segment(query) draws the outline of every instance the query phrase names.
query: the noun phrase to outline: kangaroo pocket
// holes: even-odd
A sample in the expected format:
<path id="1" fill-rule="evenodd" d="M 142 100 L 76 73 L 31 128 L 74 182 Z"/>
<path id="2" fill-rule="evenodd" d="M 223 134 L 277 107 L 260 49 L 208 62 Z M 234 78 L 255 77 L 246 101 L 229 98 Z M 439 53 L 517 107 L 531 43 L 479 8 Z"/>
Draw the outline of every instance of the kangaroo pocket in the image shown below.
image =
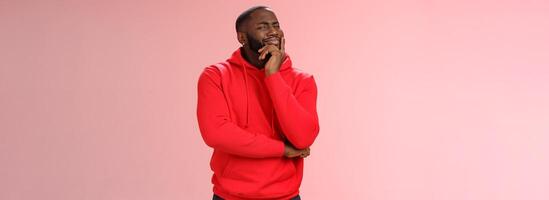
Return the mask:
<path id="1" fill-rule="evenodd" d="M 232 156 L 230 161 L 227 164 L 227 166 L 222 175 L 222 186 L 226 191 L 248 194 L 279 193 L 279 188 L 287 188 L 290 192 L 292 187 L 296 187 L 297 175 L 297 171 L 293 161 L 284 157 L 278 158 L 267 158 L 261 159 Z"/>

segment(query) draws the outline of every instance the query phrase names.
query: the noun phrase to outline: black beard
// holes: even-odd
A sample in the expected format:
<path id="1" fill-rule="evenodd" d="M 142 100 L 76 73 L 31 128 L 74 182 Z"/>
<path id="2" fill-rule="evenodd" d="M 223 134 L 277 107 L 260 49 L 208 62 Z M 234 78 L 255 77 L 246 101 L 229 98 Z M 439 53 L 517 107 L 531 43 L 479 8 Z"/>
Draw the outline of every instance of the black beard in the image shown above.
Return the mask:
<path id="1" fill-rule="evenodd" d="M 255 38 L 250 37 L 250 36 L 248 33 L 246 36 L 251 50 L 252 50 L 256 53 L 258 53 L 259 49 L 263 47 L 265 45 L 260 42 L 260 41 L 255 39 Z"/>
<path id="2" fill-rule="evenodd" d="M 258 40 L 255 39 L 251 37 L 247 34 L 246 36 L 251 50 L 253 50 L 253 52 L 259 55 L 260 55 L 259 50 L 260 49 L 266 45 L 264 44 Z M 271 55 L 270 53 L 265 56 L 265 59 L 261 60 L 259 60 L 260 64 L 263 65 L 270 59 Z"/>

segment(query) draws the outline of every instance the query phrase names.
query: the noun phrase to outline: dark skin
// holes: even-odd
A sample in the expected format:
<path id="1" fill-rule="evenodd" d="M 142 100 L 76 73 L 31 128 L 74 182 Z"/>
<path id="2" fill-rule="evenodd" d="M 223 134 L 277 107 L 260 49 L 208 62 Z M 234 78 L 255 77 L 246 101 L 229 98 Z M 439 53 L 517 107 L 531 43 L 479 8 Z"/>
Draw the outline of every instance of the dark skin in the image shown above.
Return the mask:
<path id="1" fill-rule="evenodd" d="M 274 13 L 269 9 L 258 9 L 251 14 L 249 19 L 241 26 L 237 32 L 238 41 L 242 44 L 241 52 L 243 57 L 252 65 L 259 69 L 265 69 L 265 75 L 269 76 L 279 71 L 281 65 L 285 55 L 284 48 L 285 41 L 284 34 Z M 302 149 L 297 149 L 287 141 L 285 147 L 284 155 L 289 158 L 300 157 L 304 158 L 310 155 L 310 148 Z"/>
<path id="2" fill-rule="evenodd" d="M 284 34 L 275 15 L 271 10 L 265 9 L 258 9 L 251 14 L 249 19 L 242 25 L 237 33 L 238 40 L 242 45 L 242 55 L 249 63 L 260 69 L 265 69 L 266 76 L 275 73 L 279 70 L 279 69 L 284 57 Z M 260 43 L 255 45 L 254 43 Z"/>

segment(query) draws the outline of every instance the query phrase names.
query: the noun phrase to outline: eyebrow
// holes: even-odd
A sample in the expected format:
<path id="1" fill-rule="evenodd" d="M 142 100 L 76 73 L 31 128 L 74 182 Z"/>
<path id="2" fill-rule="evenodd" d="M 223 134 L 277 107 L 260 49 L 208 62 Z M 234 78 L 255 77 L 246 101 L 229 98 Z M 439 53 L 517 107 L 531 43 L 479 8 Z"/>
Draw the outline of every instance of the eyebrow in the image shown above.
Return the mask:
<path id="1" fill-rule="evenodd" d="M 255 25 L 263 25 L 263 24 L 267 25 L 270 23 L 268 22 L 262 21 L 264 22 L 260 22 Z M 279 24 L 279 22 L 277 21 L 275 21 L 270 24 Z"/>

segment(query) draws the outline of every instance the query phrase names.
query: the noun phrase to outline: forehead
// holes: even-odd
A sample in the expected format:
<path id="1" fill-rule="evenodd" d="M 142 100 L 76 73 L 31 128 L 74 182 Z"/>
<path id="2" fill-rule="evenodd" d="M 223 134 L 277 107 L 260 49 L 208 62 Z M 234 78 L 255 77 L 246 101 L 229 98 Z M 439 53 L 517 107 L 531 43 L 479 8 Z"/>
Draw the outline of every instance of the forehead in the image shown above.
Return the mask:
<path id="1" fill-rule="evenodd" d="M 263 22 L 273 22 L 278 21 L 275 14 L 271 10 L 265 9 L 261 9 L 254 11 L 250 16 L 250 21 L 252 25 L 255 24 Z"/>

